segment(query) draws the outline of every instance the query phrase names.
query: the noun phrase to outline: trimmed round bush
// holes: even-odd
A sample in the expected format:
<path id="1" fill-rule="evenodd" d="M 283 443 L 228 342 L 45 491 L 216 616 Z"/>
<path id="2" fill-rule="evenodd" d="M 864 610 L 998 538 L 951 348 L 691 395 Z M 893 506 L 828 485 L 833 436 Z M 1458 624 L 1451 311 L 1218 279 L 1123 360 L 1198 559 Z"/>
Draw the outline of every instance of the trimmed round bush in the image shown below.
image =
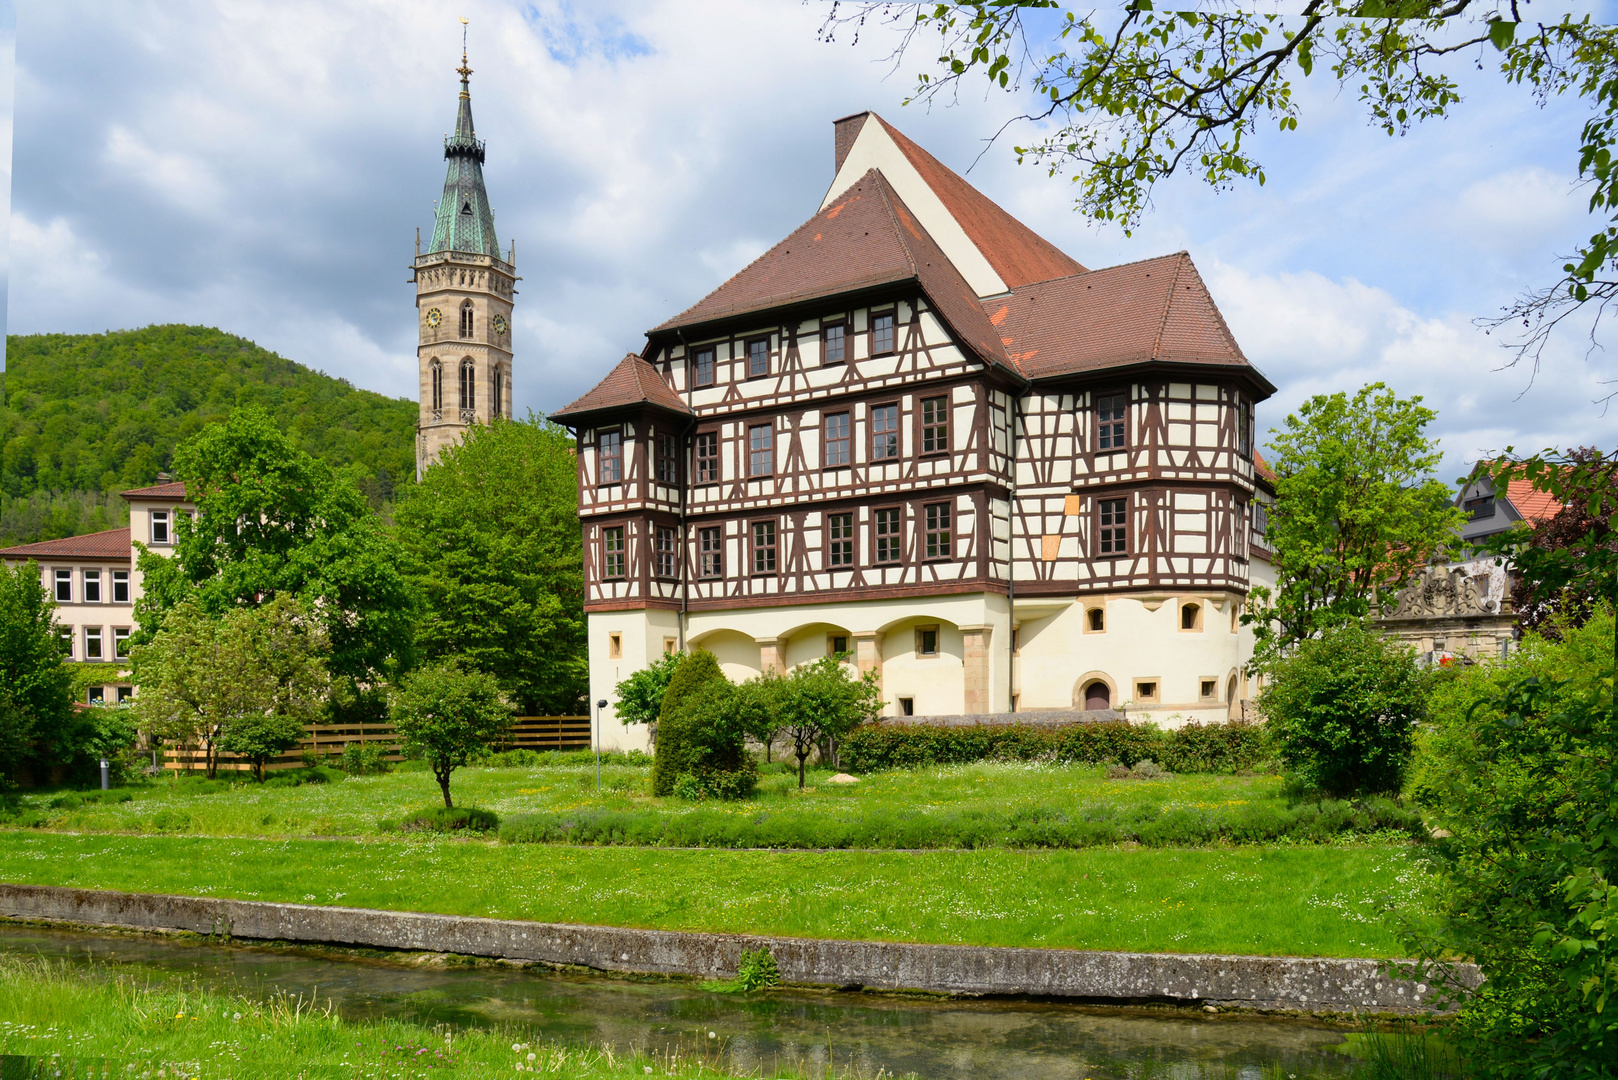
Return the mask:
<path id="1" fill-rule="evenodd" d="M 1413 728 L 1427 715 L 1428 681 L 1410 648 L 1355 622 L 1326 631 L 1321 637 L 1300 642 L 1289 656 L 1275 663 L 1259 701 L 1277 743 L 1282 761 L 1303 783 L 1333 797 L 1398 791 L 1412 752 Z"/>

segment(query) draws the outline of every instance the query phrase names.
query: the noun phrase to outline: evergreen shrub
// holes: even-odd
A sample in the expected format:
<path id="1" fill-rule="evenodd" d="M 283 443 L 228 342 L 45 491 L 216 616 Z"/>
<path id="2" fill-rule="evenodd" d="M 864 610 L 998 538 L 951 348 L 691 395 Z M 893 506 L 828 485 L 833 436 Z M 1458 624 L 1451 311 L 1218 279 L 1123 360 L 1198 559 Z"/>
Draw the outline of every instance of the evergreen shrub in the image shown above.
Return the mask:
<path id="1" fill-rule="evenodd" d="M 854 729 L 839 746 L 843 767 L 855 773 L 970 763 L 980 761 L 1047 761 L 1077 764 L 1118 764 L 1128 768 L 1149 759 L 1171 772 L 1231 772 L 1264 764 L 1275 754 L 1262 724 L 1240 721 L 1218 724 L 1190 723 L 1168 732 L 1151 725 L 1111 721 L 1047 727 L 1027 724 L 996 724 L 967 727 L 950 727 L 915 724 L 865 724 Z"/>
<path id="2" fill-rule="evenodd" d="M 653 768 L 652 787 L 655 796 L 671 796 L 681 775 L 694 771 L 691 742 L 701 743 L 714 741 L 711 721 L 705 717 L 703 711 L 684 708 L 687 700 L 712 685 L 716 694 L 729 684 L 719 667 L 716 657 L 708 650 L 698 649 L 689 654 L 676 668 L 663 695 L 658 722 L 658 738 Z M 711 702 L 711 694 L 704 700 Z"/>
<path id="3" fill-rule="evenodd" d="M 663 763 L 665 774 L 672 771 L 676 778 L 673 792 L 683 797 L 737 799 L 752 793 L 758 780 L 757 766 L 745 747 L 746 726 L 737 709 L 740 690 L 721 676 L 705 682 L 686 695 L 659 722 L 660 730 L 673 737 L 659 740 L 657 760 Z"/>

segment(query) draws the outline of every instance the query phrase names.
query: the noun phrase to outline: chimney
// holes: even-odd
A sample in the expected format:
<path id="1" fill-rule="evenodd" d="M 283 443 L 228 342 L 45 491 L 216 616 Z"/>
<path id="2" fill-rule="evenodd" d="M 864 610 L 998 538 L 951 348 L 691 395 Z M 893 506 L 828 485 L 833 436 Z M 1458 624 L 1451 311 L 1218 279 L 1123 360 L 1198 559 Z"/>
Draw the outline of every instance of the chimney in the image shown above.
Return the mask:
<path id="1" fill-rule="evenodd" d="M 840 170 L 870 113 L 866 110 L 834 121 L 834 139 L 835 161 L 834 172 Z"/>

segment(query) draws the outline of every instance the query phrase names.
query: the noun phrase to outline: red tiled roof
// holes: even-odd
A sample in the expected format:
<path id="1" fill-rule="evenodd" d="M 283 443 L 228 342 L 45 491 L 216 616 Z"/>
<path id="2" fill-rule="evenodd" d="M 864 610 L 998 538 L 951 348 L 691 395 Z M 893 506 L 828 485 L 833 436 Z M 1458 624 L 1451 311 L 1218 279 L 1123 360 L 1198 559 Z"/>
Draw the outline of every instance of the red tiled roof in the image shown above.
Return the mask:
<path id="1" fill-rule="evenodd" d="M 1258 451 L 1254 449 L 1253 460 L 1255 472 L 1273 488 L 1276 482 L 1276 477 L 1274 472 Z"/>
<path id="2" fill-rule="evenodd" d="M 977 296 L 879 172 L 873 168 L 830 205 L 687 311 L 653 329 L 652 334 L 883 284 L 916 281 L 956 334 L 986 361 L 1009 367 L 997 335 L 978 304 Z"/>
<path id="3" fill-rule="evenodd" d="M 1005 211 L 875 113 L 870 116 L 877 120 L 1009 288 L 1084 273 L 1086 268 Z"/>
<path id="4" fill-rule="evenodd" d="M 131 530 L 127 527 L 49 541 L 38 542 L 0 549 L 0 557 L 11 559 L 58 559 L 81 558 L 128 561 L 131 553 Z"/>
<path id="5" fill-rule="evenodd" d="M 120 493 L 125 498 L 183 499 L 186 497 L 186 484 L 182 481 L 160 483 L 152 486 L 128 490 Z"/>
<path id="6" fill-rule="evenodd" d="M 632 353 L 625 356 L 598 385 L 561 410 L 550 414 L 551 419 L 584 415 L 615 408 L 644 404 L 688 415 L 690 411 L 686 404 L 663 380 L 654 368 L 642 358 Z"/>
<path id="7" fill-rule="evenodd" d="M 1227 366 L 1247 369 L 1269 386 L 1244 356 L 1187 253 L 1175 254 L 1016 288 L 1010 297 L 984 300 L 982 306 L 998 329 L 1008 354 L 1026 376 L 1035 379 L 1147 362 Z"/>
<path id="8" fill-rule="evenodd" d="M 1508 481 L 1507 498 L 1520 516 L 1530 524 L 1537 524 L 1552 517 L 1561 510 L 1562 504 L 1551 494 L 1535 489 L 1526 478 L 1513 478 Z"/>

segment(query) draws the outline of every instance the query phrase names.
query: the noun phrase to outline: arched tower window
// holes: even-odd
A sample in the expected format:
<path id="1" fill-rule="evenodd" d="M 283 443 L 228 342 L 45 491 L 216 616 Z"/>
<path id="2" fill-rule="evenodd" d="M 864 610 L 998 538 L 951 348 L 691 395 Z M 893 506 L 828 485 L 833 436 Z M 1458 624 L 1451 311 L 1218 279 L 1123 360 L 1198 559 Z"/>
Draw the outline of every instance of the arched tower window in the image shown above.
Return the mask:
<path id="1" fill-rule="evenodd" d="M 473 361 L 469 358 L 462 361 L 460 369 L 460 408 L 464 413 L 475 410 L 475 371 Z"/>
<path id="2" fill-rule="evenodd" d="M 504 416 L 505 381 L 503 370 L 497 366 L 492 375 L 492 384 L 491 415 L 497 417 Z"/>
<path id="3" fill-rule="evenodd" d="M 460 337 L 469 338 L 473 336 L 473 302 L 467 299 L 460 307 Z"/>
<path id="4" fill-rule="evenodd" d="M 435 414 L 441 413 L 443 405 L 442 366 L 438 359 L 434 357 L 429 366 L 431 408 Z"/>

